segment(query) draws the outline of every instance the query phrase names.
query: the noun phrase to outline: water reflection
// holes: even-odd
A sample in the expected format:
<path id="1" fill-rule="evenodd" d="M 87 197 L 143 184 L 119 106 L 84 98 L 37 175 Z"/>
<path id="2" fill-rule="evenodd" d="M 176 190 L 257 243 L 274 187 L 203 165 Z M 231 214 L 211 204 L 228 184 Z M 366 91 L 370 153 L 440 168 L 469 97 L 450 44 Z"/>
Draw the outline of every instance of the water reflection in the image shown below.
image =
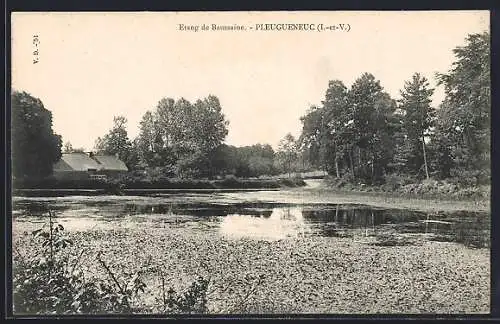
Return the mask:
<path id="1" fill-rule="evenodd" d="M 220 229 L 221 234 L 229 237 L 238 238 L 251 238 L 275 240 L 282 239 L 289 237 L 297 237 L 303 235 L 305 225 L 301 207 L 288 207 L 286 208 L 278 208 L 274 209 L 269 213 L 263 214 L 260 216 L 255 216 L 236 214 L 232 214 L 222 218 Z"/>
<path id="2" fill-rule="evenodd" d="M 242 214 L 233 214 L 223 218 L 221 222 L 221 233 L 234 237 L 281 239 L 288 237 L 313 236 L 345 237 L 364 236 L 377 236 L 389 233 L 402 234 L 427 234 L 427 239 L 435 241 L 444 241 L 461 243 L 473 247 L 490 247 L 490 235 L 489 218 L 486 213 L 457 212 L 448 214 L 434 214 L 405 210 L 397 210 L 377 209 L 355 206 L 336 206 L 332 207 L 318 206 L 287 208 L 282 207 L 273 209 L 269 219 Z"/>
<path id="3" fill-rule="evenodd" d="M 194 223 L 210 225 L 210 230 L 218 230 L 220 234 L 227 237 L 271 240 L 309 236 L 337 237 L 376 236 L 390 232 L 400 235 L 413 234 L 423 234 L 428 240 L 459 243 L 475 247 L 490 247 L 490 218 L 488 213 L 478 213 L 461 211 L 449 213 L 425 213 L 416 211 L 395 209 L 382 209 L 359 205 L 318 204 L 306 205 L 290 205 L 260 202 L 256 203 L 248 203 L 218 204 L 206 202 L 177 202 L 158 204 L 132 202 L 121 200 L 110 200 L 97 203 L 91 201 L 67 202 L 58 203 L 50 202 L 50 208 L 71 229 L 89 230 L 97 223 L 97 228 L 104 228 L 130 226 L 143 222 L 152 222 L 161 227 L 165 227 L 169 224 L 186 224 L 198 230 Z M 14 204 L 13 217 L 20 220 L 28 221 L 45 216 L 49 206 L 46 201 L 19 201 Z"/>

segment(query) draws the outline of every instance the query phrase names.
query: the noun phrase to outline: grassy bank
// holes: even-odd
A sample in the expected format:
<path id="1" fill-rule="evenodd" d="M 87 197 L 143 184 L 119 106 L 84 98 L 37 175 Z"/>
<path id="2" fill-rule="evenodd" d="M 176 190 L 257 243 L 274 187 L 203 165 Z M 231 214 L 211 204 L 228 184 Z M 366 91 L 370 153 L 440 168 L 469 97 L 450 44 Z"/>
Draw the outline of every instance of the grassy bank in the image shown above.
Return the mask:
<path id="1" fill-rule="evenodd" d="M 305 186 L 305 182 L 301 178 L 278 179 L 247 179 L 233 177 L 229 177 L 219 180 L 174 179 L 156 180 L 123 180 L 124 188 L 129 189 L 267 189 L 272 189 L 284 187 L 298 187 Z"/>
<path id="2" fill-rule="evenodd" d="M 444 180 L 434 180 L 432 179 L 419 181 L 392 176 L 388 178 L 384 184 L 376 185 L 368 185 L 360 183 L 354 183 L 341 179 L 333 177 L 325 177 L 325 184 L 327 188 L 343 192 L 366 193 L 379 193 L 408 198 L 454 200 L 489 201 L 491 189 L 490 185 L 484 185 L 472 186 Z"/>
<path id="3" fill-rule="evenodd" d="M 236 240 L 217 234 L 217 223 L 193 228 L 173 219 L 159 226 L 155 223 L 142 223 L 136 227 L 116 226 L 111 230 L 97 230 L 82 232 L 72 232 L 67 235 L 75 244 L 69 247 L 67 252 L 71 257 L 70 264 L 79 259 L 79 270 L 83 271 L 87 281 L 98 281 L 108 277 L 108 271 L 99 264 L 98 254 L 114 274 L 137 273 L 146 285 L 143 293 L 133 301 L 133 310 L 138 313 L 161 313 L 164 287 L 171 287 L 176 291 L 182 291 L 200 276 L 209 280 L 206 295 L 206 313 L 335 313 L 339 314 L 358 313 L 485 313 L 489 311 L 490 281 L 489 249 L 470 249 L 458 244 L 428 241 L 417 236 L 406 235 L 403 245 L 376 244 L 380 237 L 363 236 L 342 238 L 328 237 L 292 238 L 273 241 L 242 239 Z M 38 226 L 27 222 L 14 222 L 14 259 L 31 258 L 41 248 L 28 233 Z"/>
<path id="4" fill-rule="evenodd" d="M 65 180 L 47 179 L 39 181 L 18 181 L 13 184 L 14 189 L 48 189 L 52 190 L 63 189 L 78 189 L 82 190 L 91 189 L 99 189 L 104 190 L 108 193 L 119 193 L 121 189 L 273 189 L 285 187 L 298 187 L 305 186 L 305 182 L 300 178 L 272 179 L 247 179 L 232 177 L 227 177 L 224 179 L 213 180 L 203 179 L 183 179 L 175 178 L 153 179 L 145 179 L 130 177 L 123 177 L 119 179 L 111 179 L 106 181 L 98 180 Z"/>

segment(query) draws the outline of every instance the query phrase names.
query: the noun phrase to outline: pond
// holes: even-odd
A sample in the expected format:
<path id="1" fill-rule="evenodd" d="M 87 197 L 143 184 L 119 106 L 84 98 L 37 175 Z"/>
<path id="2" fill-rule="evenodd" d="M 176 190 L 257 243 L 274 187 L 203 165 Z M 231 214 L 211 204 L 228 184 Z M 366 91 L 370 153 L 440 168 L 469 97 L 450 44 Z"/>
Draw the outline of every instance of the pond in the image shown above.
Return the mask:
<path id="1" fill-rule="evenodd" d="M 171 285 L 178 291 L 183 291 L 199 276 L 210 278 L 211 286 L 208 296 L 208 313 L 327 313 L 332 314 L 391 313 L 489 313 L 490 306 L 490 212 L 447 205 L 422 200 L 395 204 L 393 200 L 378 200 L 369 196 L 341 196 L 337 193 L 323 194 L 306 188 L 294 190 L 212 193 L 187 193 L 125 196 L 13 197 L 13 247 L 18 255 L 30 254 L 39 244 L 28 234 L 48 221 L 48 210 L 52 211 L 74 241 L 68 253 L 77 259 L 83 252 L 82 269 L 88 277 L 107 278 L 95 256 L 100 255 L 120 273 L 141 271 L 148 288 L 138 303 L 153 313 L 157 310 L 155 301 L 162 292 L 158 271 L 166 274 Z M 262 278 L 258 283 L 244 278 Z"/>
<path id="2" fill-rule="evenodd" d="M 111 229 L 119 227 L 135 228 L 146 222 L 160 228 L 172 224 L 196 231 L 216 233 L 222 237 L 234 239 L 273 240 L 291 239 L 302 237 L 339 237 L 359 240 L 385 237 L 389 235 L 401 237 L 417 237 L 430 241 L 454 242 L 473 248 L 488 248 L 490 244 L 490 227 L 489 214 L 485 212 L 455 211 L 451 212 L 426 212 L 403 209 L 379 208 L 357 204 L 280 202 L 260 200 L 245 200 L 236 194 L 229 194 L 217 196 L 213 194 L 173 194 L 145 197 L 123 196 L 36 198 L 16 198 L 13 202 L 13 216 L 16 221 L 37 223 L 46 221 L 48 208 L 54 211 L 60 223 L 69 231 L 85 231 L 93 229 Z"/>

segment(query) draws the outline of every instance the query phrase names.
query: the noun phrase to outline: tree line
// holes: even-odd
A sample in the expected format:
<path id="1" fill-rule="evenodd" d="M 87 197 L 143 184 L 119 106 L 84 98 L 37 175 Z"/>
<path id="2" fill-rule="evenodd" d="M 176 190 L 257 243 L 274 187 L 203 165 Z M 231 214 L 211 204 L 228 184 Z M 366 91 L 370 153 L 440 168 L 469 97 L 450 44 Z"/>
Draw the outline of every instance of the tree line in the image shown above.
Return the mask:
<path id="1" fill-rule="evenodd" d="M 297 139 L 288 133 L 282 140 L 276 152 L 268 143 L 239 147 L 225 144 L 229 123 L 222 111 L 219 99 L 214 94 L 191 103 L 185 99 L 162 98 L 152 110 L 145 112 L 139 125 L 139 135 L 132 140 L 127 134 L 127 118 L 115 115 L 112 128 L 96 140 L 94 151 L 100 153 L 118 155 L 132 171 L 138 170 L 162 177 L 203 178 L 232 174 L 242 178 L 321 169 L 335 177 L 368 184 L 383 183 L 389 174 L 404 175 L 416 179 L 458 177 L 469 180 L 474 184 L 490 180 L 490 56 L 489 33 L 468 35 L 464 46 L 453 49 L 456 59 L 449 72 L 435 75 L 439 84 L 444 86 L 445 98 L 437 108 L 432 106 L 432 96 L 434 92 L 425 76 L 415 72 L 402 87 L 398 101 L 392 98 L 373 74 L 364 72 L 348 89 L 341 80 L 329 81 L 322 105 L 313 106 L 301 117 L 302 131 Z M 52 131 L 52 116 L 40 100 L 25 92 L 13 91 L 12 98 L 12 169 L 14 177 L 42 177 L 50 174 L 52 165 L 61 157 L 61 152 L 84 151 L 75 148 L 68 142 L 63 145 L 61 137 Z"/>
<path id="2" fill-rule="evenodd" d="M 432 107 L 432 96 L 434 92 L 425 76 L 415 73 L 400 90 L 401 98 L 397 100 L 391 98 L 373 74 L 365 73 L 356 80 L 349 89 L 339 80 L 330 81 L 321 106 L 313 106 L 301 119 L 303 127 L 298 144 L 307 155 L 310 162 L 336 176 L 370 184 L 382 183 L 389 174 L 406 175 L 417 179 L 434 178 L 441 179 L 453 177 L 469 180 L 474 184 L 488 182 L 490 177 L 490 56 L 489 33 L 468 35 L 465 45 L 453 49 L 456 59 L 448 73 L 435 75 L 439 84 L 444 86 L 446 96 L 439 107 Z"/>
<path id="3" fill-rule="evenodd" d="M 140 123 L 138 136 L 132 140 L 128 137 L 126 127 L 127 119 L 122 116 L 114 116 L 114 125 L 108 133 L 96 140 L 95 151 L 99 153 L 118 155 L 127 165 L 130 170 L 146 171 L 158 177 L 207 178 L 224 175 L 234 175 L 238 177 L 258 177 L 264 175 L 274 175 L 288 171 L 286 147 L 275 152 L 270 144 L 260 144 L 238 147 L 224 143 L 228 130 L 229 121 L 225 119 L 219 100 L 216 96 L 210 95 L 206 98 L 197 100 L 194 104 L 183 98 L 176 100 L 169 98 L 161 98 L 154 110 L 145 112 Z"/>
<path id="4" fill-rule="evenodd" d="M 173 177 L 190 178 L 212 177 L 224 175 L 234 175 L 238 177 L 258 177 L 264 175 L 276 175 L 290 170 L 286 160 L 290 156 L 280 150 L 276 151 L 268 144 L 260 144 L 238 147 L 225 144 L 229 123 L 224 116 L 219 99 L 214 94 L 192 103 L 185 99 L 162 98 L 153 110 L 145 112 L 139 125 L 139 135 L 133 139 L 128 136 L 126 116 L 114 116 L 112 128 L 105 134 L 96 139 L 93 153 L 115 155 L 125 162 L 129 170 L 145 172 L 156 178 L 169 178 Z M 13 175 L 17 178 L 42 178 L 51 174 L 53 164 L 61 158 L 62 153 L 86 152 L 85 148 L 74 148 L 70 142 L 62 143 L 62 137 L 52 131 L 52 114 L 44 106 L 40 100 L 23 91 L 14 91 L 12 95 L 12 105 L 13 109 L 12 130 L 13 146 L 12 155 Z"/>

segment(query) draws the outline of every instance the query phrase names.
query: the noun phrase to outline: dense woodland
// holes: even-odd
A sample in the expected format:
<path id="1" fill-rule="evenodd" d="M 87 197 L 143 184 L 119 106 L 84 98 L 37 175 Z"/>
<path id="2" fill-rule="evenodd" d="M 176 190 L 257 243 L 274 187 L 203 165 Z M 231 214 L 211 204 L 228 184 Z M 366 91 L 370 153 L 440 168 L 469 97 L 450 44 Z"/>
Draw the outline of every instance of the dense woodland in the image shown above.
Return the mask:
<path id="1" fill-rule="evenodd" d="M 295 139 L 290 133 L 284 136 L 276 152 L 269 144 L 235 147 L 224 143 L 229 126 L 218 98 L 212 95 L 192 103 L 184 99 L 162 98 L 154 108 L 143 115 L 138 136 L 132 140 L 127 133 L 127 118 L 117 115 L 109 132 L 96 140 L 95 152 L 116 154 L 125 161 L 134 176 L 156 178 L 211 178 L 232 175 L 239 177 L 257 177 L 311 170 L 324 170 L 334 177 L 355 183 L 382 184 L 390 176 L 398 175 L 417 181 L 425 179 L 457 179 L 472 186 L 490 182 L 490 37 L 488 33 L 468 35 L 465 45 L 454 48 L 456 60 L 449 71 L 432 76 L 445 88 L 445 100 L 437 107 L 432 106 L 433 90 L 426 76 L 416 73 L 402 85 L 400 99 L 391 98 L 379 80 L 372 73 L 363 73 L 349 88 L 340 80 L 330 80 L 321 105 L 310 107 L 301 119 L 302 129 L 300 136 Z M 40 100 L 25 92 L 14 91 L 12 95 L 12 172 L 16 178 L 38 178 L 50 175 L 52 164 L 60 158 L 62 152 L 78 151 L 68 141 L 63 147 L 61 137 L 52 131 L 52 116 Z"/>
<path id="2" fill-rule="evenodd" d="M 489 33 L 469 35 L 466 46 L 455 48 L 454 53 L 457 59 L 448 73 L 435 75 L 440 85 L 444 85 L 446 97 L 439 107 L 431 107 L 433 91 L 426 77 L 416 73 L 406 82 L 401 90 L 401 99 L 396 101 L 389 96 L 374 75 L 366 72 L 358 78 L 349 89 L 339 80 L 330 81 L 322 105 L 318 107 L 312 107 L 302 119 L 303 129 L 299 142 L 302 150 L 307 152 L 310 162 L 336 176 L 359 180 L 370 184 L 383 182 L 388 174 L 402 174 L 420 179 L 433 177 L 439 179 L 458 177 L 473 184 L 488 182 L 490 175 L 490 58 Z"/>

